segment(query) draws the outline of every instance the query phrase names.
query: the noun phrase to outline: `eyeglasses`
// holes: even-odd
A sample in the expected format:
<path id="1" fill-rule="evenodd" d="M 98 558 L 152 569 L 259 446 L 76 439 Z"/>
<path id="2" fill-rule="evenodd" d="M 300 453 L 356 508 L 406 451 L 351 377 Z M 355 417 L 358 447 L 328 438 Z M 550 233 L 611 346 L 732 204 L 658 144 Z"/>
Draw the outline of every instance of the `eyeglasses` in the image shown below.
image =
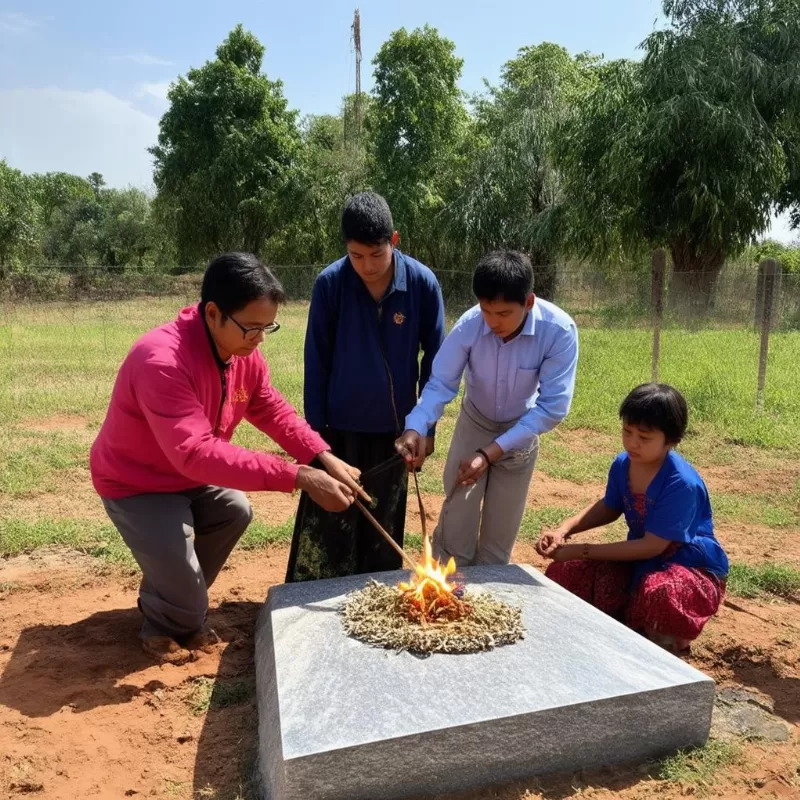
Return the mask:
<path id="1" fill-rule="evenodd" d="M 268 324 L 270 325 L 247 328 L 241 324 L 231 316 L 228 317 L 243 332 L 243 338 L 247 341 L 254 341 L 262 332 L 265 336 L 275 333 L 280 329 L 280 325 L 275 322 Z"/>

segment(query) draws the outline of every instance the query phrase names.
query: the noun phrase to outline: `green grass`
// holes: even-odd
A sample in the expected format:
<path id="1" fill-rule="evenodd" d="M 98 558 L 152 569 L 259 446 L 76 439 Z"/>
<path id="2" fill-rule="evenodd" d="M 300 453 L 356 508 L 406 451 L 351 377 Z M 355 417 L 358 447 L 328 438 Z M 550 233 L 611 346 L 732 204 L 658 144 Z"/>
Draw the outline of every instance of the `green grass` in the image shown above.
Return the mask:
<path id="1" fill-rule="evenodd" d="M 197 716 L 203 715 L 210 711 L 244 704 L 250 702 L 255 696 L 255 685 L 253 678 L 214 679 L 206 677 L 198 677 L 192 681 L 190 691 L 186 699 L 186 703 L 191 713 Z"/>
<path id="2" fill-rule="evenodd" d="M 573 508 L 546 507 L 538 510 L 526 509 L 519 531 L 519 539 L 525 541 L 537 541 L 543 531 L 556 528 L 562 522 L 569 517 L 574 515 L 579 509 Z"/>
<path id="3" fill-rule="evenodd" d="M 253 521 L 240 541 L 238 547 L 247 550 L 256 550 L 263 549 L 276 544 L 288 544 L 291 540 L 295 520 L 291 519 L 277 526 L 270 526 L 258 520 Z"/>
<path id="4" fill-rule="evenodd" d="M 116 529 L 110 524 L 65 518 L 59 519 L 43 518 L 32 522 L 15 519 L 0 520 L 0 556 L 10 556 L 31 552 L 39 548 L 58 545 L 129 568 L 135 568 L 136 564 Z M 277 526 L 270 526 L 258 521 L 253 522 L 238 545 L 245 550 L 258 550 L 277 544 L 287 543 L 291 540 L 293 524 L 292 520 Z"/>
<path id="5" fill-rule="evenodd" d="M 796 391 L 797 363 L 800 356 L 800 332 L 776 333 L 771 338 L 764 414 L 754 414 L 758 359 L 759 336 L 749 330 L 709 330 L 694 332 L 670 328 L 663 333 L 660 379 L 674 385 L 684 393 L 691 411 L 692 429 L 704 427 L 721 442 L 782 449 L 796 453 L 800 451 L 800 394 Z M 617 412 L 620 402 L 632 387 L 650 379 L 651 335 L 649 331 L 585 328 L 580 331 L 581 354 L 575 399 L 567 426 L 592 428 L 617 434 Z"/>
<path id="6" fill-rule="evenodd" d="M 88 446 L 85 440 L 59 433 L 50 434 L 21 432 L 11 429 L 0 435 L 0 441 L 5 445 L 0 456 L 0 493 L 12 496 L 26 495 L 36 491 L 52 491 L 57 485 L 57 478 L 67 470 L 88 466 Z"/>
<path id="7" fill-rule="evenodd" d="M 615 447 L 607 452 L 603 446 L 599 446 L 599 452 L 577 453 L 558 440 L 557 435 L 542 437 L 540 443 L 540 452 L 537 464 L 537 469 L 544 472 L 550 477 L 569 481 L 579 484 L 605 482 L 611 462 L 618 451 Z"/>
<path id="8" fill-rule="evenodd" d="M 117 370 L 135 338 L 154 326 L 171 319 L 191 298 L 164 297 L 102 303 L 52 303 L 29 306 L 0 305 L 0 493 L 7 502 L 0 504 L 0 552 L 7 555 L 50 544 L 62 544 L 130 565 L 126 549 L 111 526 L 59 517 L 50 510 L 32 523 L 14 519 L 13 503 L 16 498 L 35 498 L 41 493 L 66 493 L 76 481 L 87 481 L 89 443 L 103 419 Z M 771 341 L 765 412 L 759 416 L 753 411 L 759 337 L 747 330 L 709 330 L 698 332 L 669 328 L 663 334 L 661 379 L 675 383 L 687 395 L 692 415 L 691 432 L 681 449 L 700 469 L 711 464 L 738 464 L 760 452 L 773 461 L 800 464 L 800 392 L 795 391 L 797 364 L 800 359 L 800 332 L 776 333 Z M 548 476 L 581 484 L 604 483 L 610 461 L 617 449 L 619 403 L 630 388 L 650 377 L 650 334 L 644 329 L 582 327 L 578 381 L 572 411 L 559 433 L 543 437 L 537 469 Z M 713 494 L 717 520 L 785 529 L 800 526 L 800 486 L 788 484 L 770 495 Z M 280 311 L 281 331 L 263 344 L 275 384 L 298 409 L 302 409 L 302 356 L 307 304 L 292 304 Z M 451 402 L 437 428 L 437 449 L 419 477 L 423 493 L 445 494 L 442 473 L 459 406 Z M 250 550 L 289 541 L 292 524 L 273 526 L 254 522 L 241 544 Z M 58 415 L 76 415 L 85 421 L 85 430 L 43 432 L 30 429 L 26 423 Z M 274 453 L 281 449 L 246 423 L 238 429 L 235 442 Z M 573 509 L 553 509 L 550 517 L 527 515 L 523 523 L 522 536 L 527 539 Z M 572 448 L 569 429 L 580 429 L 581 453 Z"/>
<path id="9" fill-rule="evenodd" d="M 727 592 L 732 595 L 747 598 L 756 598 L 766 596 L 789 598 L 800 596 L 800 570 L 787 565 L 771 563 L 765 563 L 755 566 L 735 562 L 731 567 L 727 582 Z"/>
<path id="10" fill-rule="evenodd" d="M 691 784 L 702 788 L 708 788 L 714 783 L 717 773 L 722 769 L 739 762 L 742 756 L 741 745 L 735 741 L 711 739 L 704 747 L 681 751 L 661 761 L 656 774 L 660 779 L 685 784 Z"/>
<path id="11" fill-rule="evenodd" d="M 733 494 L 715 492 L 712 496 L 712 505 L 715 519 L 720 522 L 737 522 L 746 524 L 761 525 L 772 528 L 782 528 L 800 525 L 800 515 L 797 508 L 790 498 L 786 499 L 775 495 L 770 496 Z"/>
<path id="12" fill-rule="evenodd" d="M 135 563 L 130 553 L 115 528 L 110 524 L 64 518 L 60 519 L 44 518 L 32 522 L 13 519 L 0 520 L 0 556 L 11 556 L 32 551 L 42 547 L 58 545 L 129 568 L 135 567 Z"/>

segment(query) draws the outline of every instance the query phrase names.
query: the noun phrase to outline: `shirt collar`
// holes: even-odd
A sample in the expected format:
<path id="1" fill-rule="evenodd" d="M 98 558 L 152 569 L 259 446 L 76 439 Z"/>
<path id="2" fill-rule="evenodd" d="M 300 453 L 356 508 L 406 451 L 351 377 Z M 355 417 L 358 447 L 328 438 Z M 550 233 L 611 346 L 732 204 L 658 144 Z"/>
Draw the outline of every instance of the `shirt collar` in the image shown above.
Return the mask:
<path id="1" fill-rule="evenodd" d="M 205 318 L 205 316 L 199 313 L 199 305 L 198 308 L 198 315 L 202 321 L 202 324 L 206 334 L 209 346 L 215 362 L 218 368 L 223 371 L 227 370 L 230 366 L 233 360 L 233 356 L 228 362 L 223 361 L 220 356 L 212 335 Z"/>
<path id="2" fill-rule="evenodd" d="M 383 300 L 396 291 L 407 292 L 407 267 L 404 256 L 396 247 L 393 252 L 393 262 L 394 268 L 392 280 L 388 286 L 381 300 Z M 366 290 L 363 282 L 353 267 L 349 257 L 346 257 L 346 262 L 351 281 L 355 281 Z"/>
<path id="3" fill-rule="evenodd" d="M 404 256 L 400 251 L 395 248 L 393 252 L 394 270 L 393 280 L 391 286 L 392 291 L 401 291 L 405 292 L 407 289 L 407 268 Z"/>
<path id="4" fill-rule="evenodd" d="M 536 317 L 540 315 L 539 308 L 535 302 L 533 309 L 528 313 L 524 322 L 522 330 L 518 336 L 534 336 L 535 330 L 535 323 Z M 492 334 L 491 329 L 482 317 L 482 335 Z"/>

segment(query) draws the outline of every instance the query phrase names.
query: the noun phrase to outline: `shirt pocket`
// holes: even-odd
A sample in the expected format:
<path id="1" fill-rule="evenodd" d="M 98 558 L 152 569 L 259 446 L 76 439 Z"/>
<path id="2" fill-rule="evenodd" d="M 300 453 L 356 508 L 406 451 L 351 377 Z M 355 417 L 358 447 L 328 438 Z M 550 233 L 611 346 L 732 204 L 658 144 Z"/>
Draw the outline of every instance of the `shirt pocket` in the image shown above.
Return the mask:
<path id="1" fill-rule="evenodd" d="M 539 369 L 520 368 L 517 369 L 514 381 L 513 395 L 516 400 L 527 400 L 535 394 L 538 388 L 539 382 Z"/>

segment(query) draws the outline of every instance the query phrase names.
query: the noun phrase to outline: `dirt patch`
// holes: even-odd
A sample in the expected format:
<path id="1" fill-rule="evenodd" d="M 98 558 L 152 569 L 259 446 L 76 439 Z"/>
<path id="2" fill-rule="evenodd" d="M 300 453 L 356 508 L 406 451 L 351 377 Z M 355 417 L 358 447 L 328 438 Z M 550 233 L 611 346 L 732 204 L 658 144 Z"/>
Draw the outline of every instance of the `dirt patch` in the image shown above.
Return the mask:
<path id="1" fill-rule="evenodd" d="M 610 454 L 612 459 L 621 448 L 620 437 L 590 429 L 569 429 L 560 427 L 552 434 L 559 443 L 576 453 L 595 455 L 605 452 Z"/>
<path id="2" fill-rule="evenodd" d="M 254 510 L 255 519 L 270 526 L 280 525 L 295 516 L 299 500 L 299 494 L 288 494 L 276 492 L 258 492 L 247 495 Z"/>
<path id="3" fill-rule="evenodd" d="M 45 585 L 22 594 L 10 594 L 0 602 L 0 672 L 0 795 L 14 797 L 27 786 L 39 796 L 61 800 L 79 797 L 119 798 L 126 797 L 182 798 L 232 796 L 248 771 L 256 733 L 255 701 L 251 693 L 230 707 L 192 710 L 199 680 L 214 678 L 221 684 L 251 685 L 253 677 L 253 628 L 268 586 L 283 579 L 288 549 L 277 548 L 261 553 L 235 553 L 213 590 L 210 620 L 226 642 L 221 651 L 181 667 L 151 665 L 137 648 L 136 585 L 110 577 L 80 585 L 87 575 L 87 563 L 55 553 L 9 560 L 20 580 L 46 570 L 53 582 L 78 586 L 56 601 Z M 798 674 L 800 611 L 792 604 L 765 605 L 743 600 L 737 608 L 724 607 L 693 648 L 692 663 L 726 684 L 742 684 L 774 700 L 776 713 L 795 725 L 800 718 Z M 489 790 L 450 795 L 449 800 L 524 800 L 581 797 L 632 800 L 648 797 L 679 798 L 692 788 L 651 779 L 646 765 L 515 783 Z M 796 746 L 792 743 L 767 746 L 745 744 L 746 769 L 725 769 L 705 796 L 740 799 L 771 790 L 780 797 L 795 797 Z M 518 544 L 514 559 L 542 565 L 529 543 Z"/>
<path id="4" fill-rule="evenodd" d="M 760 563 L 766 561 L 800 565 L 800 530 L 793 528 L 771 528 L 755 525 L 746 525 L 738 523 L 720 523 L 715 526 L 715 534 L 723 546 L 732 562 Z"/>
<path id="5" fill-rule="evenodd" d="M 440 495 L 432 495 L 423 493 L 422 498 L 425 514 L 428 534 L 432 535 L 442 509 L 444 497 Z M 412 489 L 409 493 L 406 512 L 406 532 L 422 533 L 422 528 L 420 517 L 419 507 L 416 496 Z"/>
<path id="6" fill-rule="evenodd" d="M 787 494 L 793 491 L 796 483 L 800 480 L 800 462 L 786 461 L 782 466 L 770 468 L 754 468 L 746 464 L 702 467 L 702 476 L 710 491 L 734 494 Z"/>
<path id="7" fill-rule="evenodd" d="M 137 648 L 138 614 L 135 608 L 136 588 L 110 584 L 82 588 L 54 604 L 48 591 L 8 595 L 0 608 L 4 622 L 0 638 L 0 796 L 15 796 L 25 785 L 42 787 L 35 793 L 50 798 L 149 796 L 191 798 L 207 784 L 222 781 L 235 786 L 238 768 L 250 745 L 241 741 L 244 732 L 252 737 L 252 701 L 230 709 L 210 727 L 204 716 L 191 713 L 186 702 L 194 680 L 207 675 L 222 680 L 252 677 L 252 637 L 254 621 L 269 585 L 283 578 L 286 550 L 276 556 L 265 552 L 254 558 L 238 553 L 215 587 L 211 621 L 226 643 L 222 652 L 181 667 L 154 667 Z"/>
<path id="8" fill-rule="evenodd" d="M 50 417 L 25 420 L 20 426 L 25 429 L 36 432 L 64 432 L 69 433 L 79 431 L 86 431 L 88 423 L 85 418 L 75 415 L 55 415 Z"/>
<path id="9" fill-rule="evenodd" d="M 578 484 L 565 480 L 552 478 L 540 471 L 535 471 L 528 495 L 528 505 L 535 507 L 546 506 L 579 509 L 603 497 L 605 493 L 605 486 L 601 484 Z"/>
<path id="10" fill-rule="evenodd" d="M 58 477 L 59 491 L 35 493 L 16 497 L 4 496 L 0 497 L 0 519 L 16 519 L 31 522 L 42 519 L 54 519 L 63 518 L 107 523 L 108 519 L 101 501 L 91 484 L 87 470 L 82 469 L 64 470 Z"/>

